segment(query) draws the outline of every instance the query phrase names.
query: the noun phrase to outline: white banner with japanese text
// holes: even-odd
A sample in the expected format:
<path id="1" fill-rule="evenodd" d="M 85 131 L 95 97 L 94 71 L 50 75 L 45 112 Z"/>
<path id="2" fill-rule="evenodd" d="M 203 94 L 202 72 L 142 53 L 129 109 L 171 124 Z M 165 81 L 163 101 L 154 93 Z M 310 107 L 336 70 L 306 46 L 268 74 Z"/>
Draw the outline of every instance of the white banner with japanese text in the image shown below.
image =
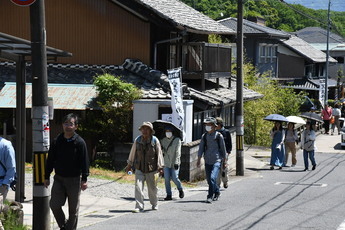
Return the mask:
<path id="1" fill-rule="evenodd" d="M 184 116 L 183 101 L 181 93 L 181 86 L 182 88 L 181 81 L 181 68 L 174 68 L 176 69 L 171 69 L 167 71 L 168 73 L 168 77 L 170 85 L 171 91 L 171 97 L 172 117 L 172 123 L 174 124 L 182 130 L 184 130 Z"/>

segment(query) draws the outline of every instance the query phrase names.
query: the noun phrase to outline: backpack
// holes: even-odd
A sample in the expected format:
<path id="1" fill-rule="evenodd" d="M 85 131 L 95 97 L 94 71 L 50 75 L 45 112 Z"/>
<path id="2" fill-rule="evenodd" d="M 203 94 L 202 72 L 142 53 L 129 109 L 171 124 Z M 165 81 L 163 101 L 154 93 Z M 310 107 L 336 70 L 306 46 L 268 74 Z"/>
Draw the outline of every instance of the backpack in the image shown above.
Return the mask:
<path id="1" fill-rule="evenodd" d="M 208 150 L 207 149 L 207 138 L 206 134 L 209 132 L 205 132 L 202 137 L 204 142 L 204 151 Z M 221 151 L 220 142 L 220 137 L 221 133 L 217 132 L 216 133 L 216 139 L 218 144 L 218 148 L 220 152 Z"/>
<path id="2" fill-rule="evenodd" d="M 10 184 L 10 188 L 14 191 L 16 191 L 17 175 L 15 172 L 14 179 Z M 6 174 L 7 170 L 3 163 L 0 161 L 0 165 L 2 166 L 5 171 Z M 4 176 L 0 176 L 0 179 L 4 179 L 6 177 Z"/>
<path id="3" fill-rule="evenodd" d="M 226 149 L 226 150 L 229 154 L 229 151 L 231 154 L 232 148 L 232 141 L 230 131 L 228 129 L 225 129 L 221 130 L 215 130 L 218 132 L 222 134 L 223 136 Z"/>

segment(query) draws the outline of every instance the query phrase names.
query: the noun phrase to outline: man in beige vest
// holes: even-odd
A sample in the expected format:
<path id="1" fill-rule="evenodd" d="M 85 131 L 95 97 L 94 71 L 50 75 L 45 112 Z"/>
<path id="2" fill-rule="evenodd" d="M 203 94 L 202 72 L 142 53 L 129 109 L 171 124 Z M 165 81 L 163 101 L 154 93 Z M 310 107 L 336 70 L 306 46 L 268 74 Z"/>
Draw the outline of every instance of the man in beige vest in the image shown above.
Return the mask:
<path id="1" fill-rule="evenodd" d="M 152 210 L 158 210 L 158 205 L 157 188 L 155 180 L 155 175 L 157 172 L 162 173 L 164 164 L 162 152 L 160 143 L 158 139 L 154 135 L 153 137 L 154 132 L 152 123 L 148 122 L 144 122 L 139 128 L 142 134 L 136 138 L 132 146 L 127 162 L 128 164 L 126 168 L 126 172 L 132 171 L 134 166 L 135 172 L 135 200 L 136 202 L 135 209 L 132 211 L 136 213 L 144 211 L 144 195 L 143 191 L 144 187 L 144 181 L 146 181 L 148 192 L 149 199 L 152 206 Z"/>

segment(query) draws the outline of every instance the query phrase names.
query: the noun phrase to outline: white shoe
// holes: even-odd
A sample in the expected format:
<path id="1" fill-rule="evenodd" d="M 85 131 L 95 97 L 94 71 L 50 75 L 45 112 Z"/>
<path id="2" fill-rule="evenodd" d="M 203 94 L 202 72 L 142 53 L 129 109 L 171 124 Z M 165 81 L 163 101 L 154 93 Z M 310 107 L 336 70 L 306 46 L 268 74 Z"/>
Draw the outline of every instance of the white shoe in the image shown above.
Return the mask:
<path id="1" fill-rule="evenodd" d="M 295 164 L 292 164 L 291 167 L 295 167 Z"/>
<path id="2" fill-rule="evenodd" d="M 143 209 L 135 208 L 136 209 L 132 210 L 132 213 L 137 213 L 145 211 Z"/>
<path id="3" fill-rule="evenodd" d="M 158 210 L 158 205 L 153 205 L 152 208 L 152 210 Z"/>

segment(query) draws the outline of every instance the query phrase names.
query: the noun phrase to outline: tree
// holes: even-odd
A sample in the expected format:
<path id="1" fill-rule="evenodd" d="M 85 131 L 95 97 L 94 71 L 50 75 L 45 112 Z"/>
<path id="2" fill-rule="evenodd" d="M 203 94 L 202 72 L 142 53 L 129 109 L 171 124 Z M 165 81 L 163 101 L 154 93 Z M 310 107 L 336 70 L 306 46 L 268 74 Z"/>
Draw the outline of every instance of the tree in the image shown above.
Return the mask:
<path id="1" fill-rule="evenodd" d="M 98 138 L 107 151 L 111 148 L 115 142 L 122 142 L 131 141 L 131 138 L 133 119 L 132 113 L 133 101 L 141 97 L 141 91 L 132 84 L 124 82 L 119 77 L 108 74 L 106 74 L 95 77 L 94 84 L 96 88 L 98 95 L 96 99 L 97 105 L 101 108 L 101 112 L 89 111 L 86 117 L 87 121 L 83 122 L 82 131 L 85 135 L 92 135 L 93 138 Z"/>
<path id="2" fill-rule="evenodd" d="M 273 126 L 272 122 L 262 120 L 266 115 L 277 113 L 286 116 L 299 114 L 299 108 L 302 102 L 303 94 L 296 94 L 292 88 L 281 88 L 276 81 L 271 78 L 268 74 L 261 76 L 257 75 L 254 67 L 247 62 L 244 66 L 244 81 L 247 87 L 263 95 L 263 98 L 247 102 L 244 105 L 244 112 L 245 142 L 248 144 L 254 144 L 262 146 L 269 146 L 271 142 L 268 133 Z"/>

